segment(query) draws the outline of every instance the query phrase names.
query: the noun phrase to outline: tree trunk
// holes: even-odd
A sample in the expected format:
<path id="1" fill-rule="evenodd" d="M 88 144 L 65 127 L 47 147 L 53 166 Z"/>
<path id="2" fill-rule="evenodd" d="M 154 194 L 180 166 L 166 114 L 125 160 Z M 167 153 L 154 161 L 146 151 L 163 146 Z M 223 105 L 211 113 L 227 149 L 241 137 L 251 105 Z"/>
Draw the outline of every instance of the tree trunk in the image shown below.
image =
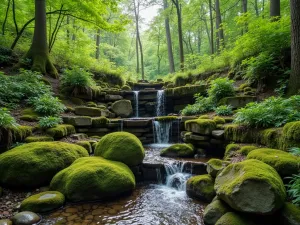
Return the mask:
<path id="1" fill-rule="evenodd" d="M 69 31 L 70 18 L 71 17 L 67 16 L 67 27 L 66 31 L 67 35 L 67 43 L 69 46 L 70 38 L 70 29 Z"/>
<path id="2" fill-rule="evenodd" d="M 136 73 L 139 74 L 140 72 L 139 57 L 139 48 L 138 39 L 136 36 Z"/>
<path id="3" fill-rule="evenodd" d="M 254 2 L 254 6 L 257 18 L 258 16 L 259 18 L 259 11 L 258 4 L 258 0 L 255 0 Z"/>
<path id="4" fill-rule="evenodd" d="M 166 36 L 168 52 L 169 68 L 169 72 L 171 73 L 175 73 L 175 66 L 173 52 L 172 45 L 172 41 L 170 29 L 169 17 L 168 14 L 165 18 L 165 22 Z M 164 5 L 164 10 L 167 10 L 168 8 L 168 1 L 166 0 L 163 1 Z"/>
<path id="5" fill-rule="evenodd" d="M 209 0 L 209 6 L 210 22 L 210 28 L 211 32 L 210 30 L 211 35 L 210 36 L 211 38 L 210 43 L 211 53 L 213 56 L 214 52 L 214 32 L 213 17 L 212 1 L 213 0 Z"/>
<path id="6" fill-rule="evenodd" d="M 280 17 L 280 0 L 270 0 L 270 15 L 271 19 L 273 17 Z"/>
<path id="7" fill-rule="evenodd" d="M 216 0 L 215 4 L 216 14 L 216 21 L 217 37 L 217 41 L 216 39 L 217 47 L 217 51 L 219 52 L 221 48 L 223 48 L 225 44 L 224 41 L 224 31 L 222 27 L 222 20 L 220 8 L 220 4 L 219 0 Z"/>
<path id="8" fill-rule="evenodd" d="M 300 4 L 299 0 L 290 0 L 291 16 L 291 31 L 292 35 L 291 44 L 291 54 L 292 58 L 291 63 L 291 74 L 288 87 L 288 95 L 292 95 L 299 94 L 300 86 Z"/>
<path id="9" fill-rule="evenodd" d="M 50 60 L 49 55 L 49 51 L 47 43 L 47 39 L 46 18 L 46 0 L 35 0 L 35 23 L 34 34 L 31 46 L 28 52 L 25 57 L 31 59 L 32 61 L 32 70 L 40 72 L 44 74 L 48 74 L 57 79 L 58 75 L 57 71 L 54 66 Z"/>
<path id="10" fill-rule="evenodd" d="M 198 27 L 197 34 L 197 46 L 198 54 L 202 53 L 201 52 L 201 41 L 202 27 L 200 27 L 199 29 Z"/>
<path id="11" fill-rule="evenodd" d="M 15 4 L 15 0 L 13 0 L 12 3 L 13 15 L 13 19 L 16 31 L 17 36 L 19 33 L 19 31 L 16 19 L 16 15 Z"/>
<path id="12" fill-rule="evenodd" d="M 7 6 L 4 20 L 2 26 L 2 35 L 5 35 L 5 28 L 8 16 L 10 6 L 11 2 L 11 0 L 8 0 L 8 2 Z"/>
<path id="13" fill-rule="evenodd" d="M 97 30 L 96 39 L 96 53 L 95 58 L 98 59 L 100 58 L 100 38 L 101 30 L 99 29 Z"/>

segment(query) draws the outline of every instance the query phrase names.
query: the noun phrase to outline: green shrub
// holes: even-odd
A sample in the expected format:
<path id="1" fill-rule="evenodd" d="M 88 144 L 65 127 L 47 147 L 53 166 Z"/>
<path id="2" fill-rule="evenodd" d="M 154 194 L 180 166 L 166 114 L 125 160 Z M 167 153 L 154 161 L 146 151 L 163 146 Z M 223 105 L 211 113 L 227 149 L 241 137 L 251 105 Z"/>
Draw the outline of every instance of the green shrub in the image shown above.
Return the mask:
<path id="1" fill-rule="evenodd" d="M 42 128 L 51 128 L 57 126 L 57 125 L 62 123 L 63 122 L 61 117 L 57 117 L 49 116 L 48 117 L 44 117 L 40 118 L 39 122 L 39 126 Z"/>
<path id="2" fill-rule="evenodd" d="M 216 104 L 223 98 L 228 97 L 234 96 L 235 94 L 234 86 L 233 85 L 234 81 L 227 78 L 219 78 L 212 81 L 211 82 L 209 91 L 208 89 L 208 94 L 212 101 Z"/>
<path id="3" fill-rule="evenodd" d="M 80 93 L 86 93 L 90 95 L 91 97 L 93 94 L 93 88 L 96 87 L 96 83 L 93 79 L 93 75 L 83 69 L 76 67 L 75 67 L 70 70 L 65 70 L 62 75 L 61 82 L 61 89 L 63 93 L 70 94 L 74 96 L 78 95 Z"/>
<path id="4" fill-rule="evenodd" d="M 38 97 L 31 98 L 29 102 L 33 105 L 34 111 L 44 116 L 55 116 L 60 114 L 64 112 L 66 108 L 57 97 L 54 97 L 50 95 L 46 94 L 45 95 Z"/>
<path id="5" fill-rule="evenodd" d="M 0 108 L 0 127 L 5 128 L 5 129 L 11 127 L 16 127 L 17 125 L 16 121 L 13 116 L 11 116 L 9 111 L 5 108 Z"/>
<path id="6" fill-rule="evenodd" d="M 220 106 L 216 108 L 215 109 L 216 114 L 220 116 L 228 116 L 233 115 L 233 110 L 231 105 L 224 105 Z"/>
<path id="7" fill-rule="evenodd" d="M 299 156 L 300 158 L 300 148 L 296 147 L 292 148 L 289 150 L 290 153 L 296 156 Z"/>
<path id="8" fill-rule="evenodd" d="M 238 110 L 234 123 L 241 124 L 253 127 L 280 127 L 288 122 L 300 120 L 300 95 L 296 96 L 293 96 L 288 99 L 281 98 L 271 97 L 260 103 L 253 102 L 246 105 L 246 107 Z"/>
<path id="9" fill-rule="evenodd" d="M 300 176 L 299 174 L 297 175 L 293 175 L 291 179 L 291 180 L 287 186 L 287 192 L 289 196 L 292 200 L 293 204 L 300 206 Z"/>
<path id="10" fill-rule="evenodd" d="M 214 105 L 210 98 L 206 98 L 202 96 L 198 95 L 195 95 L 196 101 L 196 103 L 195 104 L 186 106 L 181 112 L 181 114 L 187 116 L 192 115 L 196 115 L 209 112 L 213 110 L 214 106 Z"/>

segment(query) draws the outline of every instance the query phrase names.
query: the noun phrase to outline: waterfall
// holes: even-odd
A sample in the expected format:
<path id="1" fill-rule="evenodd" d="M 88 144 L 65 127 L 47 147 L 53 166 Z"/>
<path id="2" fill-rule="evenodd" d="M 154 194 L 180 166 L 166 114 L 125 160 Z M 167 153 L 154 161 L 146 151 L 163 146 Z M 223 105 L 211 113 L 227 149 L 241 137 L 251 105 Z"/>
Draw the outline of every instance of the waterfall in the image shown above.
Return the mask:
<path id="1" fill-rule="evenodd" d="M 134 96 L 135 106 L 136 112 L 135 113 L 135 117 L 138 118 L 139 116 L 139 91 L 134 91 Z"/>
<path id="2" fill-rule="evenodd" d="M 154 142 L 160 144 L 168 144 L 172 135 L 172 121 L 153 121 L 153 122 Z"/>
<path id="3" fill-rule="evenodd" d="M 164 116 L 165 114 L 165 91 L 163 90 L 159 90 L 157 93 L 157 103 L 156 112 L 156 116 Z"/>
<path id="4" fill-rule="evenodd" d="M 175 161 L 176 162 L 168 163 L 164 165 L 166 173 L 166 180 L 165 185 L 168 187 L 177 189 L 179 191 L 185 191 L 186 187 L 186 181 L 192 176 L 190 175 L 192 174 L 186 173 L 184 171 L 185 162 Z"/>

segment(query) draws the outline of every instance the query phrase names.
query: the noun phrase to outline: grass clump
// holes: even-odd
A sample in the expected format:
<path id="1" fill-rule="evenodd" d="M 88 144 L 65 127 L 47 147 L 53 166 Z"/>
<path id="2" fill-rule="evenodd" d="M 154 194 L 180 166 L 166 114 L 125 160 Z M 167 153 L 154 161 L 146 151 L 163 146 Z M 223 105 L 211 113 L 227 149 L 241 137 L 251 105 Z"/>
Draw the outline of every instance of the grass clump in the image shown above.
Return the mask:
<path id="1" fill-rule="evenodd" d="M 293 203 L 294 204 L 300 207 L 300 174 L 295 174 L 289 179 L 291 179 L 288 185 L 286 185 L 287 187 L 287 192 L 289 196 Z"/>
<path id="2" fill-rule="evenodd" d="M 228 116 L 233 115 L 233 110 L 232 106 L 228 105 L 222 105 L 216 108 L 215 109 L 216 114 L 220 116 Z"/>
<path id="3" fill-rule="evenodd" d="M 61 117 L 57 117 L 49 116 L 47 117 L 43 117 L 39 119 L 39 126 L 44 129 L 51 128 L 52 128 L 62 123 L 63 122 Z"/>
<path id="4" fill-rule="evenodd" d="M 235 92 L 233 84 L 235 82 L 232 80 L 227 79 L 229 78 L 218 78 L 212 81 L 211 82 L 210 87 L 208 91 L 208 94 L 209 96 L 216 105 L 222 98 L 229 97 L 235 96 Z"/>
<path id="5" fill-rule="evenodd" d="M 57 97 L 54 97 L 50 95 L 46 94 L 44 95 L 39 97 L 35 97 L 31 99 L 30 98 L 30 103 L 31 103 L 35 112 L 43 116 L 55 116 L 59 115 L 65 111 L 67 109 L 66 108 Z"/>

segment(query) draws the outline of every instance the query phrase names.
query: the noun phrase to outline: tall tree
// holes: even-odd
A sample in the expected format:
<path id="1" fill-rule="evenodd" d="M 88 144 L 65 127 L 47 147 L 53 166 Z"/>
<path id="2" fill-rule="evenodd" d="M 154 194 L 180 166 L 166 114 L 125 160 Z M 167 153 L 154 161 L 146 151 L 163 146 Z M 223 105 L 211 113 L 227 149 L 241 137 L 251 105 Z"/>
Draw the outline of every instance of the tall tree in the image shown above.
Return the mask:
<path id="1" fill-rule="evenodd" d="M 270 0 L 270 17 L 280 17 L 280 0 Z"/>
<path id="2" fill-rule="evenodd" d="M 165 24 L 166 36 L 168 52 L 169 67 L 169 71 L 170 73 L 174 73 L 175 71 L 175 66 L 173 52 L 172 45 L 172 41 L 170 29 L 170 24 L 169 15 L 166 15 L 165 18 Z M 165 12 L 168 8 L 168 0 L 163 0 L 163 4 Z"/>
<path id="3" fill-rule="evenodd" d="M 173 3 L 176 9 L 177 16 L 178 32 L 179 47 L 180 63 L 180 67 L 183 72 L 184 68 L 184 56 L 183 39 L 182 22 L 182 13 L 181 15 L 182 10 L 181 8 L 182 6 L 180 2 L 180 0 L 172 0 Z"/>
<path id="4" fill-rule="evenodd" d="M 47 42 L 47 37 L 46 16 L 46 0 L 35 0 L 35 25 L 33 38 L 31 46 L 25 57 L 32 60 L 32 65 L 31 69 L 35 71 L 38 71 L 44 74 L 48 74 L 56 78 L 58 77 L 58 74 L 56 69 L 50 60 L 49 55 L 49 50 Z"/>
<path id="5" fill-rule="evenodd" d="M 292 36 L 291 43 L 291 54 L 292 58 L 291 63 L 291 74 L 288 87 L 288 95 L 293 95 L 299 93 L 300 89 L 300 1 L 298 0 L 290 0 L 291 18 L 291 32 Z"/>
<path id="6" fill-rule="evenodd" d="M 222 46 L 223 48 L 225 44 L 224 41 L 224 31 L 222 25 L 222 20 L 220 8 L 220 1 L 218 0 L 215 1 L 216 18 L 216 22 L 217 36 L 216 43 L 217 41 L 217 51 L 220 51 L 220 49 Z"/>
<path id="7" fill-rule="evenodd" d="M 209 0 L 209 8 L 210 24 L 210 28 L 211 32 L 210 30 L 211 33 L 210 38 L 210 42 L 211 54 L 214 54 L 214 32 L 213 17 L 213 11 L 212 0 Z"/>
<path id="8" fill-rule="evenodd" d="M 98 59 L 100 58 L 100 40 L 101 30 L 99 29 L 97 29 L 96 38 L 96 51 L 95 58 Z"/>

